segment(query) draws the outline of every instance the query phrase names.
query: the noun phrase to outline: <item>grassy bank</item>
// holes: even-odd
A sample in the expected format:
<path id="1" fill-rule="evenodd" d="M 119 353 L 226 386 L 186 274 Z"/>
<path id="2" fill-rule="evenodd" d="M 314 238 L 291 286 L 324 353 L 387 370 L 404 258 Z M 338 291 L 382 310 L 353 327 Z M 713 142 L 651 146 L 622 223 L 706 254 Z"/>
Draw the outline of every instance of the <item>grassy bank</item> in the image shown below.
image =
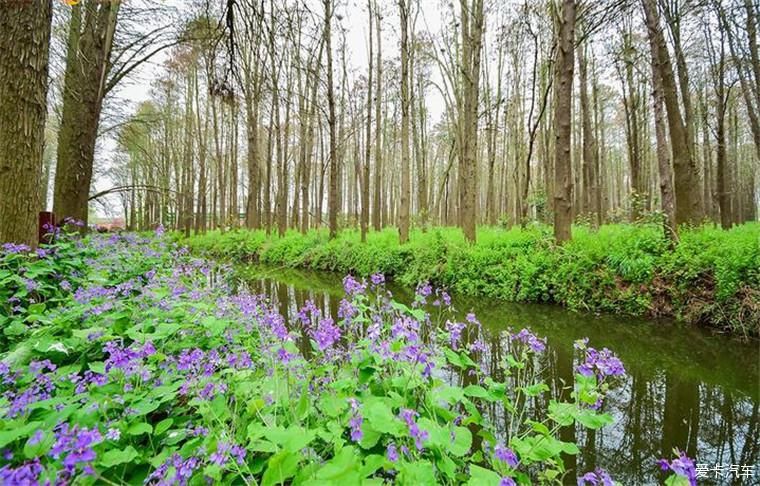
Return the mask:
<path id="1" fill-rule="evenodd" d="M 182 240 L 194 251 L 212 256 L 279 266 L 368 275 L 377 271 L 409 287 L 426 280 L 447 287 L 456 293 L 514 301 L 555 303 L 576 310 L 643 316 L 671 316 L 688 323 L 707 325 L 743 335 L 760 335 L 760 224 L 752 223 L 725 231 L 710 226 L 682 231 L 680 245 L 671 250 L 657 226 L 612 225 L 602 227 L 597 233 L 582 227 L 574 228 L 574 239 L 562 247 L 553 246 L 550 228 L 510 229 L 480 228 L 476 245 L 468 245 L 457 228 L 437 228 L 427 232 L 413 231 L 408 244 L 399 245 L 396 231 L 391 229 L 369 234 L 367 244 L 360 243 L 358 232 L 346 230 L 331 242 L 324 231 L 314 231 L 304 235 L 292 231 L 283 237 L 267 237 L 264 232 L 243 230 L 224 233 L 212 232 Z"/>

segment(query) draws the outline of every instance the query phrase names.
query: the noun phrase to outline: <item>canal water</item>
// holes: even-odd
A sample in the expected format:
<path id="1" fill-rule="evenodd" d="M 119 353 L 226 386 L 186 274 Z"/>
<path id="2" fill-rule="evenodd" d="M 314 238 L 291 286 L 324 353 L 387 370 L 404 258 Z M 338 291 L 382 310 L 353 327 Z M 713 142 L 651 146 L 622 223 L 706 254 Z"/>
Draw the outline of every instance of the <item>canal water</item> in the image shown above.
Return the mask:
<path id="1" fill-rule="evenodd" d="M 611 349 L 622 359 L 628 375 L 606 398 L 603 410 L 614 417 L 615 423 L 591 433 L 579 428 L 562 438 L 576 441 L 582 452 L 569 464 L 574 470 L 566 478 L 567 484 L 575 484 L 576 474 L 601 467 L 609 471 L 615 479 L 626 485 L 658 484 L 663 480 L 655 461 L 662 457 L 672 457 L 672 450 L 676 447 L 710 468 L 709 479 L 699 479 L 699 484 L 760 484 L 760 345 L 759 341 L 746 342 L 668 321 L 654 321 L 618 316 L 602 316 L 572 312 L 556 306 L 507 303 L 490 299 L 453 296 L 454 307 L 463 315 L 473 311 L 491 337 L 486 366 L 491 366 L 502 357 L 499 331 L 529 327 L 536 335 L 547 337 L 547 351 L 543 356 L 548 381 L 556 389 L 573 377 L 573 342 L 587 336 L 591 347 Z M 341 275 L 255 267 L 238 268 L 238 280 L 252 292 L 266 294 L 284 315 L 293 317 L 309 298 L 335 318 L 343 292 Z M 719 465 L 755 466 L 752 478 L 716 477 L 715 468 Z M 411 303 L 414 293 L 392 285 L 388 286 L 397 301 Z"/>

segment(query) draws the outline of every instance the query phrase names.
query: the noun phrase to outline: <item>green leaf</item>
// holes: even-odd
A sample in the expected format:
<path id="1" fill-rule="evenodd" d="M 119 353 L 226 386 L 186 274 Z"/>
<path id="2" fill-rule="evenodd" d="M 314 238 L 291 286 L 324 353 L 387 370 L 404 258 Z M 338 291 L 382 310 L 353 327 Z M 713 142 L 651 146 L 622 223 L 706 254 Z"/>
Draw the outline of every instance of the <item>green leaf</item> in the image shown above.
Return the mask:
<path id="1" fill-rule="evenodd" d="M 487 390 L 479 385 L 470 385 L 464 388 L 464 394 L 471 397 L 482 398 L 488 398 L 489 394 Z"/>
<path id="2" fill-rule="evenodd" d="M 204 318 L 201 323 L 209 332 L 213 336 L 220 336 L 225 330 L 228 326 L 228 322 L 223 320 L 218 319 L 214 317 L 209 317 Z"/>
<path id="3" fill-rule="evenodd" d="M 274 427 L 266 429 L 264 433 L 265 437 L 276 444 L 291 452 L 296 453 L 308 445 L 316 436 L 316 432 L 312 430 L 307 430 L 302 427 L 296 426 L 292 426 L 286 429 L 281 427 Z"/>
<path id="4" fill-rule="evenodd" d="M 596 430 L 613 423 L 614 421 L 613 417 L 609 414 L 598 414 L 592 410 L 587 409 L 577 410 L 576 418 L 579 423 L 590 429 Z"/>
<path id="5" fill-rule="evenodd" d="M 26 443 L 23 450 L 24 454 L 27 459 L 32 459 L 36 457 L 44 456 L 51 448 L 54 442 L 54 435 L 49 431 L 44 431 L 40 430 L 42 436 L 36 440 L 36 443 L 32 444 L 32 437 Z"/>
<path id="6" fill-rule="evenodd" d="M 361 468 L 361 474 L 364 478 L 372 475 L 379 469 L 384 466 L 387 460 L 383 455 L 376 454 L 372 454 L 365 457 L 364 462 Z"/>
<path id="7" fill-rule="evenodd" d="M 30 305 L 27 310 L 28 314 L 33 315 L 38 315 L 43 314 L 46 308 L 46 304 L 41 302 L 39 303 L 35 303 Z"/>
<path id="8" fill-rule="evenodd" d="M 559 403 L 552 400 L 549 405 L 548 409 L 550 418 L 555 421 L 558 425 L 565 426 L 571 425 L 574 421 L 576 406 L 571 403 Z"/>
<path id="9" fill-rule="evenodd" d="M 387 433 L 395 436 L 399 436 L 403 434 L 403 425 L 394 415 L 391 408 L 382 400 L 373 400 L 363 405 L 362 414 L 364 418 L 373 429 L 381 433 Z"/>
<path id="10" fill-rule="evenodd" d="M 329 417 L 337 417 L 343 413 L 348 406 L 346 399 L 333 394 L 327 394 L 320 398 L 318 403 L 319 409 Z"/>
<path id="11" fill-rule="evenodd" d="M 295 413 L 299 420 L 304 420 L 308 414 L 310 408 L 310 404 L 309 399 L 310 395 L 308 392 L 307 384 L 305 382 L 301 392 L 301 396 L 296 407 Z"/>
<path id="12" fill-rule="evenodd" d="M 501 482 L 501 476 L 492 470 L 481 467 L 474 464 L 469 465 L 470 478 L 467 484 L 473 486 L 487 486 L 491 485 L 496 486 Z"/>
<path id="13" fill-rule="evenodd" d="M 94 372 L 99 374 L 104 375 L 106 374 L 105 367 L 105 363 L 101 361 L 97 361 L 99 362 L 90 362 L 88 365 L 90 369 Z"/>
<path id="14" fill-rule="evenodd" d="M 140 455 L 132 446 L 128 446 L 121 450 L 117 449 L 113 449 L 106 452 L 100 457 L 99 463 L 102 467 L 109 468 L 121 464 L 130 463 Z"/>
<path id="15" fill-rule="evenodd" d="M 145 399 L 140 401 L 131 407 L 134 412 L 133 416 L 141 416 L 149 414 L 155 410 L 159 407 L 160 403 L 149 399 Z"/>
<path id="16" fill-rule="evenodd" d="M 3 447 L 12 442 L 22 437 L 26 437 L 32 432 L 38 429 L 43 422 L 35 421 L 26 424 L 22 426 L 18 426 L 14 427 L 9 430 L 1 431 L 0 434 L 0 447 Z"/>
<path id="17" fill-rule="evenodd" d="M 550 390 L 548 386 L 544 383 L 538 383 L 525 387 L 520 388 L 526 395 L 530 397 L 537 396 L 545 392 Z"/>
<path id="18" fill-rule="evenodd" d="M 357 457 L 355 448 L 349 446 L 342 448 L 338 454 L 324 465 L 316 474 L 317 479 L 328 480 L 338 483 L 349 484 L 356 484 L 361 480 L 360 469 L 357 465 Z"/>
<path id="19" fill-rule="evenodd" d="M 216 482 L 220 482 L 222 480 L 222 476 L 223 472 L 220 466 L 216 464 L 210 464 L 204 468 L 203 472 L 205 476 L 212 479 Z"/>
<path id="20" fill-rule="evenodd" d="M 298 469 L 299 455 L 285 450 L 272 456 L 268 461 L 266 470 L 263 475 L 261 485 L 264 486 L 269 486 L 277 484 L 284 484 L 287 480 L 295 475 Z"/>
<path id="21" fill-rule="evenodd" d="M 410 463 L 404 463 L 399 466 L 400 478 L 400 484 L 407 484 L 419 486 L 434 486 L 438 484 L 434 472 L 434 465 L 428 461 L 422 460 Z"/>
<path id="22" fill-rule="evenodd" d="M 149 434 L 153 431 L 153 427 L 149 424 L 145 422 L 139 422 L 141 423 L 136 423 L 130 426 L 127 430 L 127 434 L 137 436 L 135 435 Z"/>
<path id="23" fill-rule="evenodd" d="M 157 436 L 162 434 L 168 430 L 172 426 L 174 422 L 173 418 L 167 418 L 157 423 L 154 429 L 154 434 Z"/>
<path id="24" fill-rule="evenodd" d="M 452 350 L 448 348 L 444 348 L 444 353 L 449 363 L 459 368 L 466 368 L 460 357 L 457 353 Z"/>
<path id="25" fill-rule="evenodd" d="M 449 451 L 454 455 L 460 457 L 465 456 L 470 450 L 472 443 L 472 435 L 470 430 L 465 427 L 454 427 L 454 440 L 449 445 Z"/>

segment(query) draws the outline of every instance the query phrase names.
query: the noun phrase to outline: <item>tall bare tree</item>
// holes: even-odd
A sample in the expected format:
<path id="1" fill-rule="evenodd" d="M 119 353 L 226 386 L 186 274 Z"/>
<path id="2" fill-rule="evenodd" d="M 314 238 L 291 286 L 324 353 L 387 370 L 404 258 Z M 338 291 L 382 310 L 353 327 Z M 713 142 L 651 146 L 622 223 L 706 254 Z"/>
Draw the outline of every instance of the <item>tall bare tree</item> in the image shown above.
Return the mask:
<path id="1" fill-rule="evenodd" d="M 555 136 L 554 171 L 554 235 L 557 242 L 562 243 L 571 239 L 572 209 L 572 193 L 573 189 L 571 143 L 572 121 L 572 93 L 574 66 L 575 34 L 576 12 L 577 6 L 575 0 L 563 0 L 558 15 L 558 41 L 557 58 L 555 66 L 554 123 Z"/>

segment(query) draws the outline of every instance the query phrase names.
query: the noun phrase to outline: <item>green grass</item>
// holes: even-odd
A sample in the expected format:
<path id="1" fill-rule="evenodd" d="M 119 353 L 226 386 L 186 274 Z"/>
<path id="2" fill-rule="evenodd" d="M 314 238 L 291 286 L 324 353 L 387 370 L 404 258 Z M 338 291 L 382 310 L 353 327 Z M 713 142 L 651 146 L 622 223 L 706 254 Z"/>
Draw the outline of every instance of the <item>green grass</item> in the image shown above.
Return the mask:
<path id="1" fill-rule="evenodd" d="M 325 231 L 312 231 L 305 235 L 292 231 L 281 237 L 267 237 L 263 231 L 236 230 L 223 233 L 211 232 L 181 240 L 194 251 L 234 261 L 251 261 L 273 266 L 357 274 L 364 276 L 379 272 L 409 287 L 426 280 L 449 288 L 455 293 L 521 302 L 543 302 L 560 304 L 576 310 L 644 316 L 671 316 L 687 322 L 712 326 L 745 335 L 760 335 L 760 223 L 748 223 L 727 231 L 711 226 L 682 230 L 680 244 L 673 250 L 657 225 L 606 225 L 597 231 L 575 226 L 572 241 L 560 247 L 554 246 L 550 227 L 536 226 L 525 229 L 479 228 L 475 245 L 467 244 L 458 228 L 443 227 L 427 231 L 413 230 L 407 244 L 399 245 L 396 229 L 391 228 L 369 234 L 366 244 L 361 243 L 358 231 L 345 229 L 332 241 Z"/>

